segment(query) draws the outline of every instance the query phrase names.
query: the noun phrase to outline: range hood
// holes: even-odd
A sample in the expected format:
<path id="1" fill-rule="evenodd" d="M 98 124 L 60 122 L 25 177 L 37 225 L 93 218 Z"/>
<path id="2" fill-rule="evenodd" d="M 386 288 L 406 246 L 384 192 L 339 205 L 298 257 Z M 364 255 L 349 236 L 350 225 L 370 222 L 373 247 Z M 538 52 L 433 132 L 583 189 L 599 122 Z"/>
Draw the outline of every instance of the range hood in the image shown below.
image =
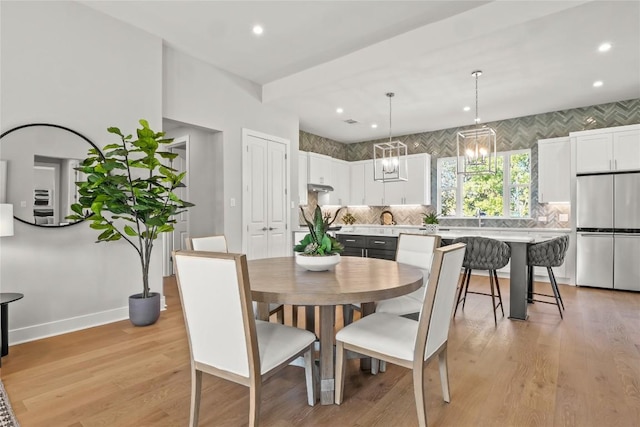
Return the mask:
<path id="1" fill-rule="evenodd" d="M 316 184 L 308 184 L 308 191 L 315 192 L 329 192 L 334 190 L 334 188 L 328 185 Z"/>

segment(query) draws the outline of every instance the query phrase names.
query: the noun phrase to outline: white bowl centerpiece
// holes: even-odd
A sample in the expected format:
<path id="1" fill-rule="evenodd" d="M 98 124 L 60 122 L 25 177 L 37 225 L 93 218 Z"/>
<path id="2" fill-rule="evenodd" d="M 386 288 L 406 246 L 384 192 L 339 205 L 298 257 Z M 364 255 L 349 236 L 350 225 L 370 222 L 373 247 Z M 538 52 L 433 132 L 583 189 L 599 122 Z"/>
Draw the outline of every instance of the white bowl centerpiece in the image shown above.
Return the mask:
<path id="1" fill-rule="evenodd" d="M 309 229 L 309 233 L 294 247 L 294 251 L 301 253 L 296 258 L 296 263 L 302 267 L 310 271 L 326 271 L 340 262 L 340 253 L 344 249 L 341 243 L 326 233 L 330 225 L 335 221 L 341 208 L 337 211 L 332 219 L 330 214 L 328 213 L 323 216 L 320 206 L 315 207 L 313 222 L 309 221 L 305 216 L 304 211 L 301 206 L 302 215 Z"/>

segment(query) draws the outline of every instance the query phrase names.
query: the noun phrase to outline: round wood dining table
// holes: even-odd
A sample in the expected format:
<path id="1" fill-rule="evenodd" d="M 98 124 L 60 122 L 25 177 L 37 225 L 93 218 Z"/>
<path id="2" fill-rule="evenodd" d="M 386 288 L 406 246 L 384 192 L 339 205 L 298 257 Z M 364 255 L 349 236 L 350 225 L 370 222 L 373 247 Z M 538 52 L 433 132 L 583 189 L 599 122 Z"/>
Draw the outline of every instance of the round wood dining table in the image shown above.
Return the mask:
<path id="1" fill-rule="evenodd" d="M 268 303 L 274 303 L 320 307 L 320 398 L 321 404 L 334 404 L 334 330 L 336 305 L 362 303 L 362 316 L 373 313 L 376 301 L 403 295 L 417 290 L 423 284 L 423 274 L 419 269 L 392 261 L 379 259 L 344 256 L 338 265 L 325 272 L 307 271 L 295 263 L 295 257 L 268 258 L 248 261 L 252 299 L 259 303 L 258 317 L 264 320 L 268 319 Z"/>

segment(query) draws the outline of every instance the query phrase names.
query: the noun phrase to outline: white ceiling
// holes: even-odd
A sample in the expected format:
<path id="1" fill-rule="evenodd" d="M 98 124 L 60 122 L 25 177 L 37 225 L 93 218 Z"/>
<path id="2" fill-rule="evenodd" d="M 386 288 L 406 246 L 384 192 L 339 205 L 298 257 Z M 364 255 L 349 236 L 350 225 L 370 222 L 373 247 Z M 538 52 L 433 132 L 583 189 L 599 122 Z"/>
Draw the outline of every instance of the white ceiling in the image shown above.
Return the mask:
<path id="1" fill-rule="evenodd" d="M 470 72 L 479 68 L 483 73 L 479 80 L 479 115 L 484 122 L 635 98 L 640 98 L 640 0 L 627 1 L 232 1 L 81 1 L 88 6 L 145 30 L 164 39 L 165 43 L 223 69 L 262 85 L 264 102 L 292 111 L 299 116 L 301 130 L 343 142 L 354 142 L 389 137 L 389 101 L 384 93 L 395 92 L 392 102 L 392 132 L 393 136 L 474 124 L 475 82 Z M 608 53 L 599 53 L 597 47 L 606 40 L 614 46 Z M 264 34 L 257 38 L 251 31 L 254 24 L 264 25 Z M 591 86 L 596 79 L 605 82 L 599 89 Z M 335 112 L 338 106 L 345 110 L 341 116 Z M 357 120 L 357 124 L 347 125 L 346 119 Z M 470 112 L 463 112 L 464 105 L 472 106 Z M 371 123 L 378 123 L 378 129 L 371 129 Z"/>

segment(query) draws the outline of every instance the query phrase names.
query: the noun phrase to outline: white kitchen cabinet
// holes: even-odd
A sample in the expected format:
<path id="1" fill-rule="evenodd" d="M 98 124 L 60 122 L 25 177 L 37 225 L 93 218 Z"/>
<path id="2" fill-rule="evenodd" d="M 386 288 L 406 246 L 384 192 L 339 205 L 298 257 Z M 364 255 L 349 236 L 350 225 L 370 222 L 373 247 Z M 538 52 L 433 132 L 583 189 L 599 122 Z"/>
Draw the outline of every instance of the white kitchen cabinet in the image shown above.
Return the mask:
<path id="1" fill-rule="evenodd" d="M 308 183 L 313 184 L 332 185 L 331 179 L 332 169 L 332 157 L 310 152 L 308 155 L 309 160 L 308 165 Z"/>
<path id="2" fill-rule="evenodd" d="M 426 154 L 419 154 L 407 156 L 407 181 L 392 182 L 384 183 L 385 190 L 384 195 L 385 205 L 430 205 L 430 155 Z"/>
<path id="3" fill-rule="evenodd" d="M 365 204 L 371 206 L 385 206 L 384 191 L 384 185 L 382 182 L 374 180 L 373 161 L 366 161 L 364 164 L 364 194 Z"/>
<path id="4" fill-rule="evenodd" d="M 349 200 L 348 205 L 356 206 L 357 205 L 365 205 L 365 161 L 359 161 L 357 162 L 351 162 L 349 166 L 350 172 L 350 183 Z"/>
<path id="5" fill-rule="evenodd" d="M 631 125 L 590 131 L 576 132 L 569 134 L 576 137 L 576 173 L 582 173 L 612 172 L 617 171 L 640 170 L 640 125 Z"/>
<path id="6" fill-rule="evenodd" d="M 570 158 L 571 149 L 570 138 L 566 137 L 558 138 L 544 139 L 538 141 L 538 203 L 566 202 L 570 202 L 570 183 L 571 173 L 570 169 L 571 157 Z"/>
<path id="7" fill-rule="evenodd" d="M 617 132 L 613 133 L 613 150 L 614 170 L 619 171 L 640 170 L 640 129 Z"/>
<path id="8" fill-rule="evenodd" d="M 307 189 L 308 182 L 308 153 L 306 152 L 300 151 L 298 157 L 298 177 L 299 205 L 308 205 L 308 187 Z"/>
<path id="9" fill-rule="evenodd" d="M 331 159 L 331 176 L 330 181 L 334 189 L 334 191 L 319 194 L 318 198 L 321 205 L 336 205 L 343 206 L 349 204 L 350 184 L 350 173 L 349 162 L 337 159 Z"/>

